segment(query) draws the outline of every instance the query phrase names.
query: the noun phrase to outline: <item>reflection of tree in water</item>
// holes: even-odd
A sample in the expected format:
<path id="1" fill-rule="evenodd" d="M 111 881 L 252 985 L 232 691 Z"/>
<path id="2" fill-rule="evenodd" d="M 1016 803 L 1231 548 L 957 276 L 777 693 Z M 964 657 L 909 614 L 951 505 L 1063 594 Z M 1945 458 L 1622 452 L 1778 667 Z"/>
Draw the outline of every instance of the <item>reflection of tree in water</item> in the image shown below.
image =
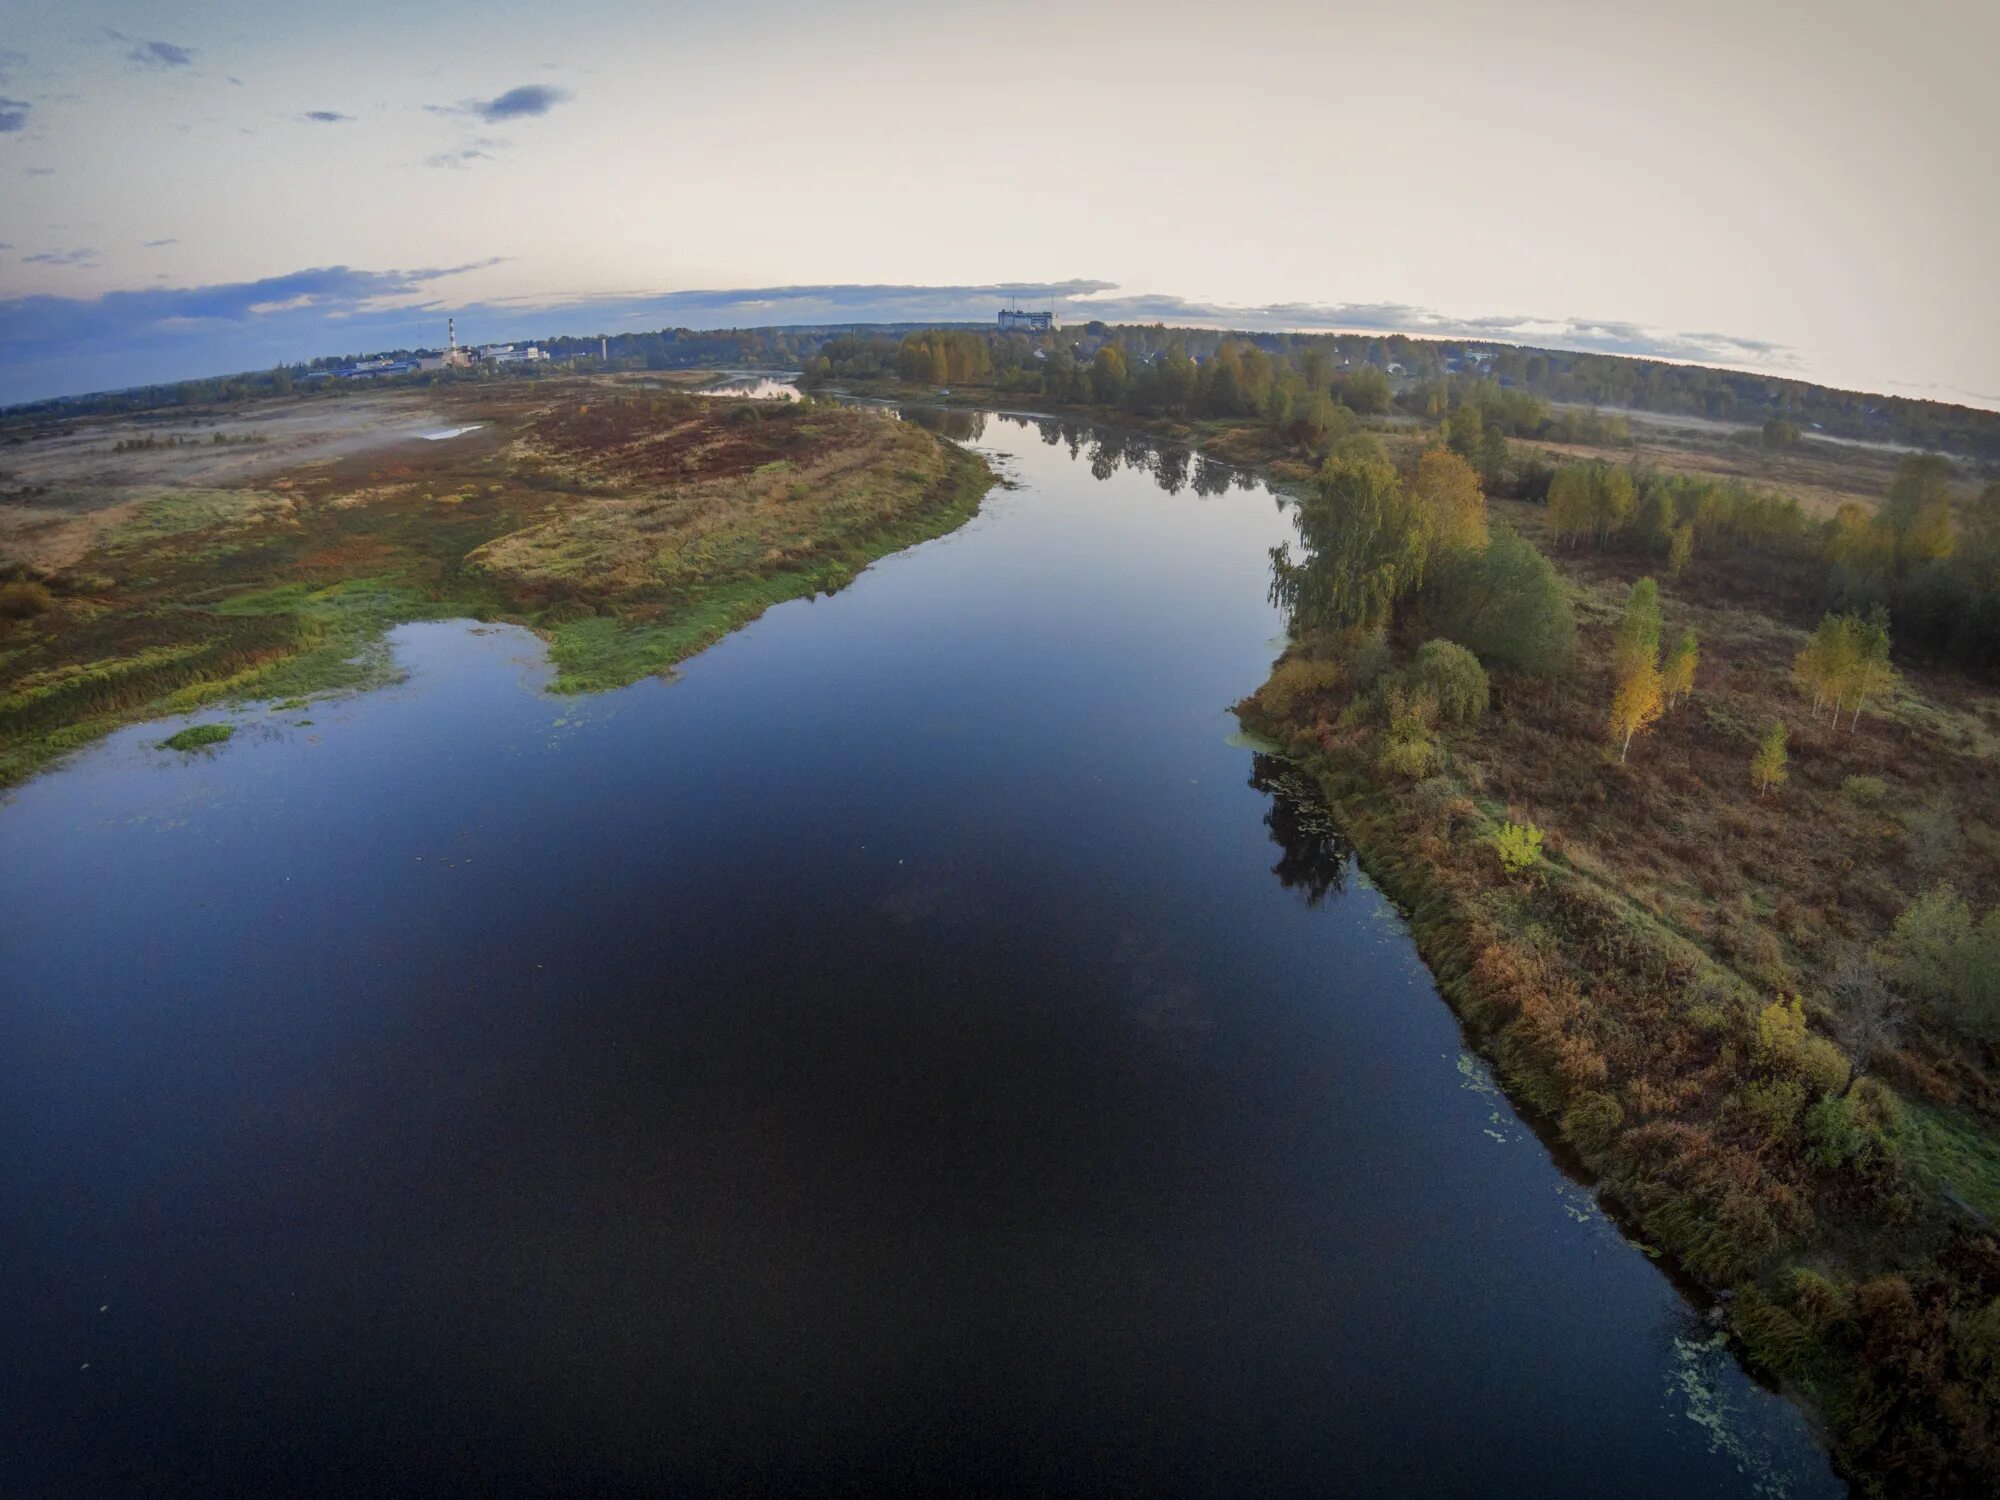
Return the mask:
<path id="1" fill-rule="evenodd" d="M 1278 756 L 1255 754 L 1249 785 L 1273 799 L 1263 821 L 1282 854 L 1272 870 L 1285 888 L 1301 890 L 1308 906 L 1316 906 L 1329 894 L 1340 894 L 1352 848 L 1333 819 L 1318 785 L 1308 776 Z"/>
<path id="2" fill-rule="evenodd" d="M 1171 495 L 1177 494 L 1187 485 L 1192 452 L 1186 448 L 1166 447 L 1158 450 L 1154 472 L 1158 486 Z"/>
<path id="3" fill-rule="evenodd" d="M 1123 444 L 1116 436 L 1101 433 L 1093 444 L 1090 454 L 1090 470 L 1094 479 L 1101 481 L 1109 479 L 1119 468 L 1123 450 Z"/>
<path id="4" fill-rule="evenodd" d="M 1234 481 L 1236 488 L 1246 491 L 1256 488 L 1260 481 L 1253 470 L 1247 468 L 1234 471 Z"/>
<path id="5" fill-rule="evenodd" d="M 1039 419 L 1036 424 L 1042 441 L 1045 445 L 1056 446 L 1062 439 L 1062 424 L 1054 418 Z"/>
<path id="6" fill-rule="evenodd" d="M 900 414 L 904 419 L 949 439 L 957 441 L 976 441 L 984 435 L 986 423 L 986 413 L 972 409 L 914 406 L 902 408 Z"/>
<path id="7" fill-rule="evenodd" d="M 1192 486 L 1196 494 L 1205 497 L 1211 497 L 1223 494 L 1228 490 L 1233 478 L 1233 472 L 1230 466 L 1219 463 L 1204 456 L 1197 456 L 1194 465 Z"/>

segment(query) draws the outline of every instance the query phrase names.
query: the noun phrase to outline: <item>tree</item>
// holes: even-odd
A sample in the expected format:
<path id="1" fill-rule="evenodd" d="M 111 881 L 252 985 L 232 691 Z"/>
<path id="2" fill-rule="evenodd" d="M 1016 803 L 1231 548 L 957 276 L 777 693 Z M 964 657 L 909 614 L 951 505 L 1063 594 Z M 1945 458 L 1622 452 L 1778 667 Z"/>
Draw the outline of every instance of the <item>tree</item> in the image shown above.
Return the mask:
<path id="1" fill-rule="evenodd" d="M 1906 1008 L 1886 982 L 1879 966 L 1867 955 L 1850 951 L 1839 960 L 1828 980 L 1826 994 L 1829 1028 L 1848 1053 L 1849 1074 L 1837 1097 L 1845 1098 L 1875 1055 L 1894 1046 L 1900 1036 Z"/>
<path id="2" fill-rule="evenodd" d="M 1091 367 L 1093 394 L 1098 402 L 1106 405 L 1118 403 L 1124 394 L 1128 379 L 1126 362 L 1122 350 L 1115 346 L 1106 345 L 1097 351 Z"/>
<path id="3" fill-rule="evenodd" d="M 1437 716 L 1443 723 L 1462 725 L 1474 722 L 1485 713 L 1489 702 L 1488 678 L 1475 655 L 1461 645 L 1441 638 L 1426 642 L 1418 651 L 1409 674 L 1412 691 L 1429 699 L 1436 707 Z"/>
<path id="4" fill-rule="evenodd" d="M 1303 556 L 1294 563 L 1287 543 L 1272 549 L 1271 602 L 1285 610 L 1293 630 L 1382 623 L 1397 600 L 1421 580 L 1430 542 L 1421 517 L 1405 497 L 1393 467 L 1372 457 L 1329 458 L 1316 479 L 1314 490 L 1299 505 L 1297 525 Z"/>
<path id="5" fill-rule="evenodd" d="M 1899 679 L 1889 660 L 1890 642 L 1887 611 L 1878 604 L 1866 619 L 1856 622 L 1852 633 L 1855 649 L 1854 661 L 1844 687 L 1855 701 L 1849 729 L 1857 725 L 1863 704 L 1871 697 L 1879 697 L 1893 691 Z"/>
<path id="6" fill-rule="evenodd" d="M 1826 614 L 1806 646 L 1794 658 L 1794 678 L 1812 695 L 1812 708 L 1815 716 L 1822 704 L 1832 703 L 1835 720 L 1859 659 L 1859 649 L 1853 616 Z"/>
<path id="7" fill-rule="evenodd" d="M 1788 778 L 1787 734 L 1782 722 L 1774 724 L 1763 740 L 1752 762 L 1751 771 L 1753 782 L 1757 787 L 1761 797 Z"/>
<path id="8" fill-rule="evenodd" d="M 1566 466 L 1556 471 L 1549 484 L 1547 501 L 1550 522 L 1559 540 L 1567 542 L 1589 533 L 1594 528 L 1596 509 L 1590 471 L 1583 466 Z"/>
<path id="9" fill-rule="evenodd" d="M 1624 470 L 1604 466 L 1594 470 L 1592 488 L 1595 528 L 1600 545 L 1615 531 L 1622 529 L 1631 519 L 1636 509 L 1636 488 L 1630 474 Z"/>
<path id="10" fill-rule="evenodd" d="M 1939 453 L 1911 454 L 1902 459 L 1880 514 L 1893 537 L 1897 564 L 1906 569 L 1919 563 L 1948 556 L 1952 548 L 1950 485 L 1954 471 L 1951 461 Z"/>
<path id="11" fill-rule="evenodd" d="M 1649 658 L 1635 657 L 1621 674 L 1614 695 L 1609 724 L 1612 737 L 1620 743 L 1620 763 L 1625 763 L 1632 738 L 1658 720 L 1663 710 L 1662 679 L 1657 665 Z"/>
<path id="12" fill-rule="evenodd" d="M 1668 533 L 1668 553 L 1670 574 L 1678 578 L 1692 559 L 1694 548 L 1694 528 L 1692 522 L 1683 522 L 1671 528 Z"/>
<path id="13" fill-rule="evenodd" d="M 1937 1008 L 1964 1031 L 1990 1041 L 2000 1041 L 2000 906 L 1989 910 L 1983 920 L 1976 919 L 1969 904 L 1948 884 L 1940 884 L 1919 898 L 1896 921 L 1880 952 L 1890 978 L 1914 998 Z"/>
<path id="14" fill-rule="evenodd" d="M 1663 686 L 1669 709 L 1691 692 L 1699 660 L 1698 638 L 1693 628 L 1686 628 L 1682 633 L 1667 657 L 1663 669 Z"/>
<path id="15" fill-rule="evenodd" d="M 1827 526 L 1822 554 L 1828 563 L 1860 578 L 1888 572 L 1893 566 L 1895 557 L 1895 538 L 1886 521 L 1878 515 L 1872 515 L 1859 503 L 1849 502 L 1841 505 Z"/>
<path id="16" fill-rule="evenodd" d="M 1783 449 L 1797 446 L 1801 438 L 1801 431 L 1796 423 L 1774 416 L 1766 421 L 1762 430 L 1762 440 L 1764 447 L 1772 449 Z"/>
<path id="17" fill-rule="evenodd" d="M 1614 639 L 1613 654 L 1614 666 L 1621 679 L 1629 675 L 1634 665 L 1641 660 L 1656 666 L 1658 661 L 1662 626 L 1658 587 L 1654 580 L 1648 577 L 1635 581 L 1630 590 Z"/>
<path id="18" fill-rule="evenodd" d="M 1511 457 L 1510 448 L 1505 431 L 1495 422 L 1486 426 L 1481 442 L 1477 463 L 1483 484 L 1488 487 L 1497 486 L 1505 476 Z"/>
<path id="19" fill-rule="evenodd" d="M 1576 624 L 1570 596 L 1550 560 L 1511 527 L 1495 526 L 1482 554 L 1459 554 L 1442 558 L 1424 595 L 1427 618 L 1437 633 L 1470 649 L 1486 664 L 1535 677 L 1552 678 L 1566 667 L 1574 651 Z"/>
<path id="20" fill-rule="evenodd" d="M 1476 475 L 1464 459 L 1449 449 L 1432 447 L 1419 457 L 1409 485 L 1410 498 L 1425 511 L 1434 546 L 1441 551 L 1479 551 L 1488 541 L 1485 498 Z"/>
<path id="21" fill-rule="evenodd" d="M 1455 454 L 1469 464 L 1479 457 L 1484 439 L 1485 425 L 1481 408 L 1467 401 L 1445 421 L 1444 430 L 1447 447 Z"/>
<path id="22" fill-rule="evenodd" d="M 1383 371 L 1372 366 L 1364 366 L 1350 373 L 1340 384 L 1337 393 L 1342 402 L 1358 413 L 1365 415 L 1380 413 L 1388 409 L 1391 392 L 1389 380 Z"/>

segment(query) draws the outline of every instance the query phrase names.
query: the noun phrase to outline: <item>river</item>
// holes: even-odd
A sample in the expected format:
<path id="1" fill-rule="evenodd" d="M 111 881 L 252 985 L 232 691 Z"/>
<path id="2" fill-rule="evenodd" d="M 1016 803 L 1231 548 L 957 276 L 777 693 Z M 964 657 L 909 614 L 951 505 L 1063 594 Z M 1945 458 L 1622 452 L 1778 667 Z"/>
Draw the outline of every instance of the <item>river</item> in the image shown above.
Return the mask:
<path id="1" fill-rule="evenodd" d="M 231 742 L 190 756 L 154 747 L 184 720 L 129 729 L 18 790 L 0 810 L 0 1186 L 6 1198 L 0 1493 L 12 1497 L 650 1494 L 760 1491 L 1798 1497 L 1841 1494 L 1794 1408 L 1748 1381 L 1663 1274 L 1553 1161 L 1470 1053 L 1397 918 L 1284 767 L 1239 742 L 1226 706 L 1263 680 L 1281 624 L 1265 600 L 1267 550 L 1290 525 L 1270 491 L 1200 459 L 1068 425 L 958 412 L 934 417 L 1012 479 L 962 531 L 879 562 L 838 596 L 783 605 L 661 680 L 590 698 L 554 698 L 539 642 L 515 628 L 414 624 L 393 633 L 402 684 L 301 709 L 246 708 Z"/>

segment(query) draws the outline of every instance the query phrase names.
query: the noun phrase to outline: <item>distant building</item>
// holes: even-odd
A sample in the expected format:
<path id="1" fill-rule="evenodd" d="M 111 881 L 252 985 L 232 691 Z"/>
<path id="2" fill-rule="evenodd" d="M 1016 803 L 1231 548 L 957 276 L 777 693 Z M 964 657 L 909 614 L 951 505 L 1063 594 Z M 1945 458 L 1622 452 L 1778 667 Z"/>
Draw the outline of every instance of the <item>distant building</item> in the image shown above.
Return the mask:
<path id="1" fill-rule="evenodd" d="M 530 363 L 548 360 L 551 356 L 537 346 L 530 345 L 519 348 L 509 345 L 486 346 L 479 351 L 479 357 L 485 362 L 499 364 Z"/>
<path id="2" fill-rule="evenodd" d="M 999 332 L 1046 333 L 1053 331 L 1053 311 L 1033 311 L 1004 308 L 998 312 L 998 328 Z"/>

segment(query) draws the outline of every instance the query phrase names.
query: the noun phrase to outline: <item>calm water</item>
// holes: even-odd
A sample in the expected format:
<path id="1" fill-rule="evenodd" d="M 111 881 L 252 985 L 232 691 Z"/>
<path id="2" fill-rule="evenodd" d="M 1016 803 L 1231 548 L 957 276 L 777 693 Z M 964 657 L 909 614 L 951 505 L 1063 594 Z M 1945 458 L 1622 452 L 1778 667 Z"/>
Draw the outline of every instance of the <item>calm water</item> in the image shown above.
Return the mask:
<path id="1" fill-rule="evenodd" d="M 961 533 L 882 562 L 837 598 L 786 605 L 686 666 L 681 677 L 583 701 L 549 698 L 538 643 L 521 631 L 424 624 L 394 634 L 405 685 L 304 711 L 247 710 L 235 741 L 195 758 L 150 748 L 174 724 L 130 730 L 0 807 L 0 1202 L 0 1494 L 8 1497 L 641 1494 L 802 1490 L 1595 1497 L 1838 1493 L 1792 1410 L 1745 1381 L 1658 1272 L 1553 1165 L 1468 1054 L 1396 919 L 1278 765 L 1233 742 L 1226 704 L 1262 680 L 1278 624 L 1264 602 L 1266 551 L 1288 524 L 1270 495 L 1203 461 L 1068 429 L 952 414 L 936 418 L 1019 480 Z"/>

